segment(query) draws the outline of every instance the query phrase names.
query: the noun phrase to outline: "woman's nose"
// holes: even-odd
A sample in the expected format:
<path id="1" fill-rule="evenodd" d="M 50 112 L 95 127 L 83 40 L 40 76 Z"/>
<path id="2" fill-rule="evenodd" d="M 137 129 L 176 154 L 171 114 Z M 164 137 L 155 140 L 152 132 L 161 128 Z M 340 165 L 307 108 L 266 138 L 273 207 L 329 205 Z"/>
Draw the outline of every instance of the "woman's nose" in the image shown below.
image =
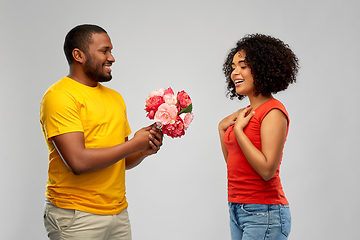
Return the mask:
<path id="1" fill-rule="evenodd" d="M 240 74 L 240 69 L 242 68 L 239 67 L 235 67 L 233 71 L 233 74 Z"/>

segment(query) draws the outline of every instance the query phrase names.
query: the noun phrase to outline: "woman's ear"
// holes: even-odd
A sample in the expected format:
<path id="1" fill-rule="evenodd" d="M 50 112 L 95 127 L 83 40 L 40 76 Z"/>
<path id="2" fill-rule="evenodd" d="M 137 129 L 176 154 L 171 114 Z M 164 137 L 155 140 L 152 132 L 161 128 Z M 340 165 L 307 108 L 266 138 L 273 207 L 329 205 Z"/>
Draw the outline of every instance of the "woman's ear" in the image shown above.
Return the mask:
<path id="1" fill-rule="evenodd" d="M 73 48 L 72 55 L 73 57 L 76 62 L 80 63 L 84 63 L 85 59 L 86 61 L 86 57 L 84 53 L 84 51 L 83 53 L 80 49 L 76 48 L 74 50 Z"/>

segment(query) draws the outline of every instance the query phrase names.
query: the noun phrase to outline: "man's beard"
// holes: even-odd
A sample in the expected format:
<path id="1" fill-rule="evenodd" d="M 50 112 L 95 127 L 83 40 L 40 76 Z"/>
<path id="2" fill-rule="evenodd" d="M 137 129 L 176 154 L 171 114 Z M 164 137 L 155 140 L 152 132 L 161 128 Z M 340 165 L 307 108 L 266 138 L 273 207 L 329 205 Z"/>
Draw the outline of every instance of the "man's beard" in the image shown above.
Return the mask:
<path id="1" fill-rule="evenodd" d="M 110 73 L 107 75 L 101 70 L 103 70 L 103 66 L 99 64 L 97 65 L 94 63 L 90 55 L 87 54 L 86 59 L 87 59 L 84 65 L 84 72 L 89 78 L 95 82 L 107 82 L 111 80 L 112 78 L 111 74 Z"/>

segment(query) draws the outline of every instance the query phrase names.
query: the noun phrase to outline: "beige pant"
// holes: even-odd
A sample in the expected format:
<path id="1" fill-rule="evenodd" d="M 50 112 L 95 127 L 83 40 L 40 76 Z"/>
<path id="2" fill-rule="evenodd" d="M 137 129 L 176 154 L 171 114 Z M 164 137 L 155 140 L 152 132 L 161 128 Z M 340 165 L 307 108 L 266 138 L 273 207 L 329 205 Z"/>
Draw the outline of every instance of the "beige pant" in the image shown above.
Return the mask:
<path id="1" fill-rule="evenodd" d="M 55 206 L 48 200 L 46 200 L 44 211 L 44 222 L 48 235 L 49 239 L 54 240 L 116 240 L 131 240 L 131 231 L 129 218 L 127 209 L 116 215 L 98 215 L 75 210 L 59 208 Z"/>

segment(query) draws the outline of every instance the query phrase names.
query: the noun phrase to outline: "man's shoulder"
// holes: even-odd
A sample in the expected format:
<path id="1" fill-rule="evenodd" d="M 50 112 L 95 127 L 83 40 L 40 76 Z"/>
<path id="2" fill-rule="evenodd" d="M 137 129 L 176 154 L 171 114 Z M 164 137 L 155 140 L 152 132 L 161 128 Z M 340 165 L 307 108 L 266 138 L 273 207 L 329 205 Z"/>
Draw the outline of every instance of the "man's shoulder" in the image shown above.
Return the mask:
<path id="1" fill-rule="evenodd" d="M 120 93 L 113 89 L 109 87 L 104 86 L 103 84 L 99 83 L 99 87 L 104 91 L 105 91 L 115 94 L 119 94 L 120 96 Z"/>
<path id="2" fill-rule="evenodd" d="M 50 86 L 46 91 L 43 96 L 42 103 L 45 101 L 49 102 L 53 102 L 52 103 L 56 101 L 65 103 L 69 100 L 79 99 L 78 92 L 79 94 L 79 92 L 66 77 L 64 77 Z"/>
<path id="3" fill-rule="evenodd" d="M 123 100 L 123 98 L 121 94 L 117 91 L 111 88 L 105 86 L 101 84 L 100 85 L 100 86 L 102 90 L 107 92 L 113 96 L 114 96 Z"/>
<path id="4" fill-rule="evenodd" d="M 47 90 L 46 93 L 51 91 L 60 90 L 60 91 L 63 90 L 69 89 L 70 86 L 68 81 L 65 79 L 68 77 L 63 77 L 65 78 L 62 78 L 56 82 L 51 85 Z"/>

